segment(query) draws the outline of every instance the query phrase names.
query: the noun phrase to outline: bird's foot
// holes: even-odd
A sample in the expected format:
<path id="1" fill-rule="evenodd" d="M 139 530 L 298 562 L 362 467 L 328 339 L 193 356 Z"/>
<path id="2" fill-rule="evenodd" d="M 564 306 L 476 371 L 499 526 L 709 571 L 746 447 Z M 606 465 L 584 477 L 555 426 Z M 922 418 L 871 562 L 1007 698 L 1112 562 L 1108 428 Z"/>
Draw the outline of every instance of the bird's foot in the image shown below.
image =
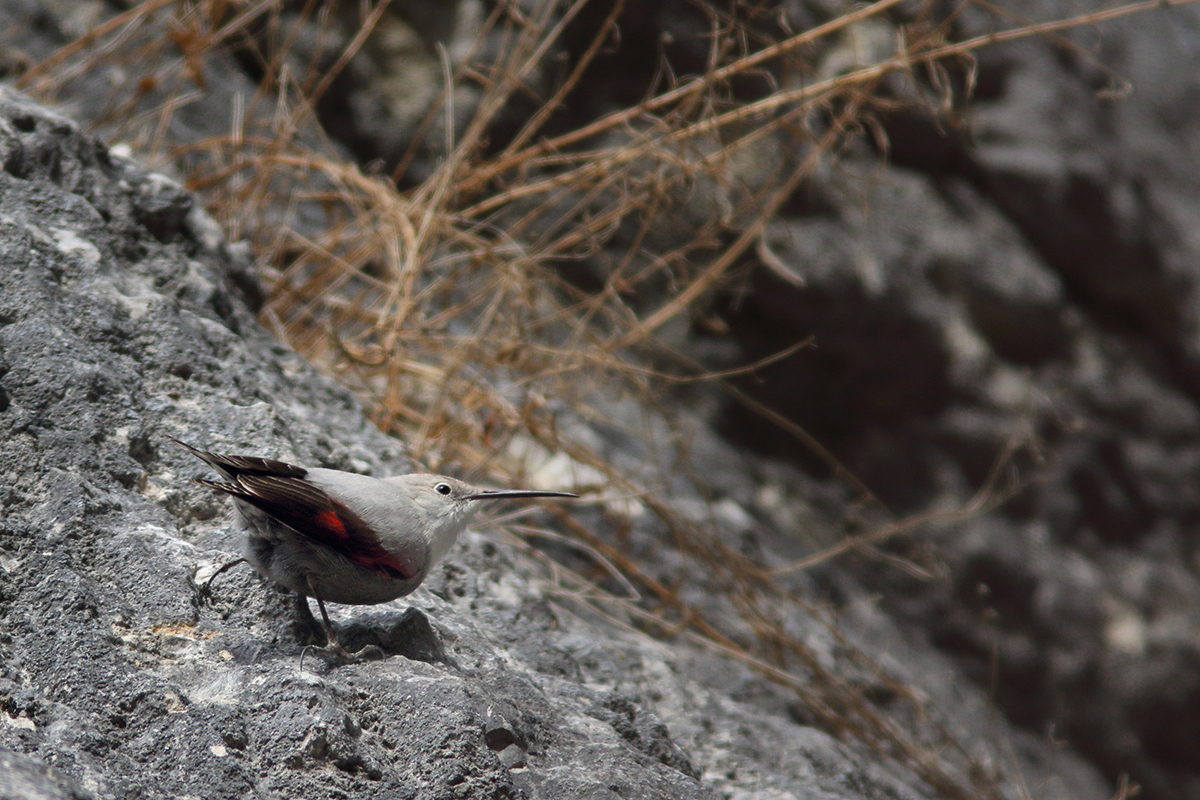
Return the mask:
<path id="1" fill-rule="evenodd" d="M 340 643 L 316 587 L 310 579 L 311 594 L 317 601 L 321 613 L 326 640 L 326 645 L 322 648 L 315 648 L 331 656 L 339 663 L 356 663 L 375 660 L 382 660 L 387 656 L 381 647 L 373 644 L 369 644 L 354 652 L 347 651 Z M 305 595 L 296 594 L 301 622 L 312 629 L 318 625 L 312 616 Z"/>
<path id="2" fill-rule="evenodd" d="M 198 596 L 201 602 L 211 603 L 213 598 L 212 585 L 216 578 L 231 568 L 244 562 L 244 558 L 239 557 L 222 565 L 198 587 Z"/>
<path id="3" fill-rule="evenodd" d="M 302 651 L 299 669 L 303 671 L 305 657 L 310 650 L 327 660 L 327 666 L 339 666 L 374 661 L 384 660 L 386 655 L 380 646 L 369 644 L 354 652 L 347 651 L 335 640 L 323 647 L 313 646 L 305 646 Z"/>
<path id="4" fill-rule="evenodd" d="M 377 645 L 369 644 L 351 653 L 335 643 L 330 649 L 341 658 L 345 659 L 347 663 L 358 663 L 368 661 L 376 661 L 385 659 L 386 655 L 382 648 Z"/>
<path id="5" fill-rule="evenodd" d="M 355 663 L 366 661 L 382 660 L 387 657 L 382 648 L 374 644 L 368 644 L 356 651 L 350 652 L 342 646 L 331 626 L 327 631 L 327 645 L 322 649 L 345 663 Z"/>

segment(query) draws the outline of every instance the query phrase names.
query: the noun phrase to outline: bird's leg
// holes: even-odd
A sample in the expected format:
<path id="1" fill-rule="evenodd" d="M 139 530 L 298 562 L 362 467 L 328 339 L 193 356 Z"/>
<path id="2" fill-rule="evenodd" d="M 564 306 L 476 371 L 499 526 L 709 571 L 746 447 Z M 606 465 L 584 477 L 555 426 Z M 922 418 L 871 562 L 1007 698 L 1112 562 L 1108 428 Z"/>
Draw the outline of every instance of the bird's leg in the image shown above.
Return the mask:
<path id="1" fill-rule="evenodd" d="M 318 605 L 327 639 L 326 648 L 340 653 L 342 650 L 335 631 L 326 610 L 322 599 L 317 589 L 315 580 L 312 576 L 308 576 L 307 581 L 309 589 L 309 595 L 315 599 Z M 306 597 L 299 595 L 299 601 L 307 615 L 307 620 L 315 628 L 316 622 L 312 616 L 308 606 Z"/>
<path id="2" fill-rule="evenodd" d="M 328 637 L 327 630 L 314 618 L 309 605 L 307 596 L 299 593 L 293 593 L 296 616 L 295 631 L 298 639 L 303 643 L 318 643 L 322 635 Z"/>
<path id="3" fill-rule="evenodd" d="M 226 563 L 217 569 L 201 586 L 200 591 L 202 597 L 211 597 L 211 587 L 214 580 L 219 576 L 231 568 L 241 563 L 245 562 L 245 558 L 240 557 Z"/>
<path id="4" fill-rule="evenodd" d="M 376 645 L 367 645 L 353 653 L 348 652 L 341 646 L 312 576 L 310 575 L 307 580 L 311 596 L 316 600 L 323 620 L 327 638 L 326 649 L 350 660 L 381 660 L 386 656 L 381 648 Z"/>

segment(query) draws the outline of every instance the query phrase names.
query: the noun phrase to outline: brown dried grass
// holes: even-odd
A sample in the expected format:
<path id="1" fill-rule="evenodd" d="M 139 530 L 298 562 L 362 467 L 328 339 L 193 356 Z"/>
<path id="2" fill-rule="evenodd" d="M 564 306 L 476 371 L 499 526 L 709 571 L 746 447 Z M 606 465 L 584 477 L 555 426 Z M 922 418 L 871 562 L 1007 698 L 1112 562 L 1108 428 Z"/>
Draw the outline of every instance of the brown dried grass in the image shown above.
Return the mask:
<path id="1" fill-rule="evenodd" d="M 899 682 L 839 634 L 836 622 L 784 588 L 780 576 L 926 525 L 950 523 L 1002 500 L 1012 485 L 1006 469 L 1015 440 L 978 496 L 954 512 L 917 515 L 832 544 L 794 565 L 772 571 L 731 549 L 712 528 L 680 516 L 661 484 L 616 467 L 564 420 L 584 420 L 622 427 L 606 410 L 621 396 L 652 404 L 675 383 L 704 380 L 718 384 L 821 456 L 869 504 L 872 493 L 802 430 L 672 351 L 658 334 L 672 321 L 702 312 L 704 298 L 729 282 L 749 254 L 796 280 L 759 245 L 763 228 L 805 180 L 863 132 L 885 143 L 872 114 L 898 104 L 923 103 L 949 119 L 972 90 L 975 51 L 997 42 L 1057 32 L 1176 3 L 1153 0 L 1035 24 L 977 0 L 998 22 L 995 32 L 965 41 L 949 40 L 953 17 L 935 17 L 935 5 L 889 0 L 858 7 L 816 28 L 771 39 L 760 22 L 709 8 L 710 60 L 703 74 L 676 78 L 666 69 L 643 101 L 549 136 L 545 128 L 601 51 L 613 45 L 620 0 L 570 70 L 543 97 L 532 81 L 586 2 L 495 3 L 472 53 L 453 66 L 443 57 L 446 86 L 469 87 L 477 99 L 470 123 L 445 139 L 443 158 L 428 178 L 402 193 L 392 179 L 347 162 L 329 142 L 314 109 L 339 72 L 369 40 L 388 3 L 360 3 L 358 28 L 324 69 L 300 69 L 288 58 L 302 24 L 331 32 L 338 19 L 333 2 L 284 5 L 276 0 L 148 0 L 105 22 L 26 74 L 25 87 L 49 98 L 90 70 L 120 67 L 133 75 L 114 90 L 96 126 L 148 155 L 185 166 L 189 183 L 230 233 L 253 243 L 268 299 L 260 318 L 277 336 L 359 392 L 379 427 L 404 441 L 415 459 L 436 470 L 469 466 L 502 483 L 521 483 L 537 465 L 512 453 L 564 454 L 577 487 L 604 509 L 609 532 L 585 527 L 566 507 L 553 509 L 567 538 L 590 557 L 591 569 L 566 565 L 544 550 L 522 545 L 545 569 L 546 590 L 561 602 L 656 636 L 680 637 L 740 661 L 793 692 L 821 726 L 904 766 L 946 797 L 997 797 L 1022 781 L 1002 756 L 976 752 L 938 722 L 940 716 L 917 691 Z M 235 51 L 256 56 L 263 77 L 253 92 L 233 97 L 231 132 L 199 141 L 173 140 L 171 117 L 210 90 L 208 64 Z M 856 27 L 903 5 L 907 10 L 890 53 L 824 76 L 816 63 Z M 639 501 L 684 566 L 670 583 L 624 544 L 619 498 Z M 835 673 L 781 624 L 788 613 L 824 620 L 851 668 Z M 749 640 L 680 598 L 689 582 L 715 589 L 754 634 Z M 488 145 L 494 121 L 516 96 L 536 94 L 539 108 L 501 149 Z M 601 264 L 598 289 L 565 281 L 559 266 Z M 454 115 L 453 92 L 444 92 L 422 125 L 427 132 Z M 773 88 L 752 100 L 739 99 L 730 82 L 753 75 Z M 778 170 L 753 170 L 755 150 L 791 154 Z M 885 710 L 864 696 L 861 680 L 886 687 L 896 698 Z M 667 240 L 660 231 L 682 218 L 690 222 L 686 235 Z M 481 57 L 488 36 L 502 44 L 490 62 Z M 685 434 L 670 444 L 687 460 Z M 399 161 L 396 177 L 413 161 L 415 150 Z M 688 475 L 709 497 L 702 476 Z"/>

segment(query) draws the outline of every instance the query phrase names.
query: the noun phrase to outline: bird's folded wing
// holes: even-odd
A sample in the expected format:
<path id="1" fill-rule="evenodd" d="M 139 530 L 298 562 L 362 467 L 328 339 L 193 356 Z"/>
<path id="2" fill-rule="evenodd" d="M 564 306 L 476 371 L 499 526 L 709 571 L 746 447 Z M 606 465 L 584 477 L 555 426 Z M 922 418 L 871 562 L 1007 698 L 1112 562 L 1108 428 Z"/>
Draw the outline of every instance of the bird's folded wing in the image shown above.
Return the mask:
<path id="1" fill-rule="evenodd" d="M 301 477 L 282 475 L 242 473 L 228 483 L 198 479 L 199 483 L 232 495 L 258 508 L 310 540 L 344 556 L 361 566 L 400 580 L 411 578 L 415 571 L 382 546 L 374 532 L 360 517 L 319 488 Z"/>

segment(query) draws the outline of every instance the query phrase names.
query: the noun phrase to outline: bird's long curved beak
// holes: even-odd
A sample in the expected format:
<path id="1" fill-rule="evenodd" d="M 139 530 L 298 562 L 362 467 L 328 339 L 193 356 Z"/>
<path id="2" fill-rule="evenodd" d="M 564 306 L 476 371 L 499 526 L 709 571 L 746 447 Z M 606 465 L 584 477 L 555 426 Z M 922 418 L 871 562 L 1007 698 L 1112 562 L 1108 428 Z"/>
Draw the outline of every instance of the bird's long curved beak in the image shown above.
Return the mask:
<path id="1" fill-rule="evenodd" d="M 578 498 L 577 494 L 559 491 L 485 489 L 469 496 L 465 499 L 472 500 L 517 498 L 555 497 L 570 498 Z"/>

